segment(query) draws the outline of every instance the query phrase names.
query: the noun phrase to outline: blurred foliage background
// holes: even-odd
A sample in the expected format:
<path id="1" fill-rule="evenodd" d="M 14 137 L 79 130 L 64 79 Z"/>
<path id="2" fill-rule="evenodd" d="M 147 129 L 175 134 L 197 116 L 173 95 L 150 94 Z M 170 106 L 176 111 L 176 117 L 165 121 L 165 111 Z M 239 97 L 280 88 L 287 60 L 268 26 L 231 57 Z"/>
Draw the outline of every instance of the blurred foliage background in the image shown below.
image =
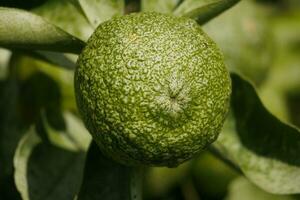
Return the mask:
<path id="1" fill-rule="evenodd" d="M 255 84 L 261 98 L 268 110 L 282 120 L 300 127 L 300 0 L 245 0 L 206 24 L 203 28 L 216 42 L 224 54 L 226 63 L 229 69 L 238 73 L 250 80 Z M 74 98 L 73 83 L 73 71 L 62 69 L 38 59 L 0 49 L 0 88 L 9 88 L 2 91 L 0 95 L 0 107 L 5 109 L 0 111 L 9 115 L 0 120 L 1 124 L 0 147 L 6 150 L 0 150 L 0 163 L 7 164 L 1 169 L 0 178 L 0 199 L 8 199 L 12 200 L 21 199 L 14 185 L 12 169 L 12 159 L 17 143 L 9 137 L 20 138 L 23 131 L 33 123 L 41 124 L 41 117 L 40 110 L 43 109 L 48 125 L 57 131 L 66 129 L 66 111 L 78 117 Z M 236 170 L 209 151 L 204 151 L 194 159 L 174 169 L 166 168 L 150 168 L 146 170 L 144 182 L 144 199 L 149 200 L 254 200 L 295 200 L 300 198 L 294 195 L 276 195 L 270 194 L 260 189 L 243 177 L 240 171 Z M 85 40 L 92 31 L 91 27 L 82 19 L 76 16 L 76 11 L 73 6 L 67 7 L 69 13 L 65 11 L 68 16 L 68 20 L 55 16 L 55 12 L 62 12 L 61 7 L 53 5 L 52 16 L 42 10 L 47 0 L 31 0 L 27 1 L 17 0 L 1 0 L 0 6 L 15 7 L 30 10 L 42 16 L 80 38 Z M 126 12 L 138 11 L 144 5 L 134 0 L 126 0 Z M 68 23 L 78 23 L 82 29 L 68 27 Z M 40 137 L 46 137 L 41 127 L 39 133 Z M 52 141 L 59 143 L 57 139 L 52 135 Z M 13 147 L 11 151 L 7 151 L 7 146 Z M 14 126 L 7 125 L 15 122 Z M 182 1 L 174 1 L 178 4 Z"/>

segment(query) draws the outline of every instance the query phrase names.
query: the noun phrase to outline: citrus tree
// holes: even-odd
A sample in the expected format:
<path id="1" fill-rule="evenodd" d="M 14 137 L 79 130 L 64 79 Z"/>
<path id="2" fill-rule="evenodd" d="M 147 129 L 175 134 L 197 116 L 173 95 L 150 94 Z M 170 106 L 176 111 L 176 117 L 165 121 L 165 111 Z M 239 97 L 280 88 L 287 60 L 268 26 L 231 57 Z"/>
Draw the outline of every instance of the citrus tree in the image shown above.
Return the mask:
<path id="1" fill-rule="evenodd" d="M 181 196 L 168 199 L 201 199 L 220 199 L 226 187 L 227 199 L 297 199 L 296 194 L 300 193 L 300 153 L 299 109 L 300 74 L 299 59 L 299 14 L 292 12 L 271 22 L 268 17 L 277 10 L 249 0 L 165 0 L 140 1 L 106 0 L 54 0 L 21 2 L 12 0 L 0 4 L 0 103 L 0 199 L 16 199 L 33 200 L 46 199 L 69 200 L 92 200 L 96 199 L 111 200 L 155 199 L 155 191 L 167 189 L 183 180 Z M 188 185 L 191 180 L 202 186 L 198 197 L 197 187 Z M 159 168 L 155 167 L 169 167 L 174 169 Z"/>

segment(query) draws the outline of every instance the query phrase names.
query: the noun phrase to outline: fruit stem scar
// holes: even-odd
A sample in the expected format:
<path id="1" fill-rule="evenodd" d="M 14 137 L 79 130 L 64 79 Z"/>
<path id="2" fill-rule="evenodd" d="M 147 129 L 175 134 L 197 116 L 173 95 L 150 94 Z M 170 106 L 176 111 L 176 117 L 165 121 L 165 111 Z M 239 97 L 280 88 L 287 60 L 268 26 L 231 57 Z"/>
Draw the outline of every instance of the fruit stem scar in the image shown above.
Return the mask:
<path id="1" fill-rule="evenodd" d="M 167 89 L 163 91 L 161 95 L 158 97 L 156 103 L 160 109 L 160 112 L 164 113 L 165 115 L 175 119 L 179 117 L 181 113 L 183 113 L 184 109 L 187 107 L 187 103 L 191 100 L 188 96 L 189 90 L 189 88 L 185 87 L 183 80 L 183 79 L 173 74 L 170 78 L 167 85 Z"/>

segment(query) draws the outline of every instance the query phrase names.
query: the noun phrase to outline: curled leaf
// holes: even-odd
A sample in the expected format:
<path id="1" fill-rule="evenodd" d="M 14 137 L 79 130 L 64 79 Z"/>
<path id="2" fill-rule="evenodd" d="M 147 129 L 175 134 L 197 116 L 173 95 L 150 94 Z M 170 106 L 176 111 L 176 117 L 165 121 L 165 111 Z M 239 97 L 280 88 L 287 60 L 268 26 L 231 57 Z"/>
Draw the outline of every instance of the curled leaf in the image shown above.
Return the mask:
<path id="1" fill-rule="evenodd" d="M 35 146 L 41 142 L 40 138 L 35 134 L 34 127 L 31 127 L 21 140 L 16 151 L 14 159 L 15 175 L 15 180 L 16 186 L 21 195 L 23 200 L 29 200 L 29 188 L 27 178 L 27 169 L 28 171 L 27 161 L 29 158 Z"/>
<path id="2" fill-rule="evenodd" d="M 91 136 L 90 135 L 84 126 L 81 120 L 78 118 L 73 114 L 67 111 L 66 110 L 63 114 L 66 126 L 64 130 L 57 130 L 51 126 L 47 120 L 46 116 L 42 115 L 43 124 L 45 127 L 48 136 L 50 141 L 55 145 L 59 147 L 64 148 L 70 151 L 85 151 L 87 150 L 91 140 Z"/>
<path id="3" fill-rule="evenodd" d="M 249 82 L 232 73 L 233 89 L 231 104 L 232 112 L 225 123 L 222 133 L 216 142 L 214 143 L 214 147 L 222 154 L 240 168 L 243 173 L 254 183 L 261 188 L 271 193 L 280 194 L 291 194 L 300 193 L 300 161 L 299 157 L 300 147 L 300 133 L 298 129 L 282 122 L 266 110 L 259 98 L 253 86 Z"/>
<path id="4" fill-rule="evenodd" d="M 37 135 L 37 134 L 33 125 L 19 143 L 14 159 L 15 175 L 15 181 L 19 192 L 21 193 L 22 199 L 27 200 L 50 200 L 54 199 L 59 200 L 65 200 L 74 199 L 78 191 L 81 181 L 85 156 L 84 152 L 73 152 L 62 149 L 45 142 Z"/>

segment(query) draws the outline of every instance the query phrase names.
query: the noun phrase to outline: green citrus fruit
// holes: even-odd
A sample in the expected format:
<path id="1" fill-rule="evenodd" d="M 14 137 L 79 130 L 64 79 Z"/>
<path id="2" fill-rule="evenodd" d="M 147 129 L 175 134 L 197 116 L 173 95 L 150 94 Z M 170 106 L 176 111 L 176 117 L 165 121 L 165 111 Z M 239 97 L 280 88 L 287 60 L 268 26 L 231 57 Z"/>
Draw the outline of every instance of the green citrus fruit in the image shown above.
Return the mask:
<path id="1" fill-rule="evenodd" d="M 216 140 L 224 121 L 227 112 L 231 87 L 230 78 L 223 61 L 223 57 L 213 41 L 204 33 L 196 22 L 190 19 L 155 13 L 137 13 L 114 18 L 101 24 L 89 39 L 85 48 L 79 57 L 78 64 L 75 74 L 75 88 L 77 103 L 85 124 L 104 154 L 121 163 L 131 165 L 175 166 L 189 159 L 209 144 Z"/>

